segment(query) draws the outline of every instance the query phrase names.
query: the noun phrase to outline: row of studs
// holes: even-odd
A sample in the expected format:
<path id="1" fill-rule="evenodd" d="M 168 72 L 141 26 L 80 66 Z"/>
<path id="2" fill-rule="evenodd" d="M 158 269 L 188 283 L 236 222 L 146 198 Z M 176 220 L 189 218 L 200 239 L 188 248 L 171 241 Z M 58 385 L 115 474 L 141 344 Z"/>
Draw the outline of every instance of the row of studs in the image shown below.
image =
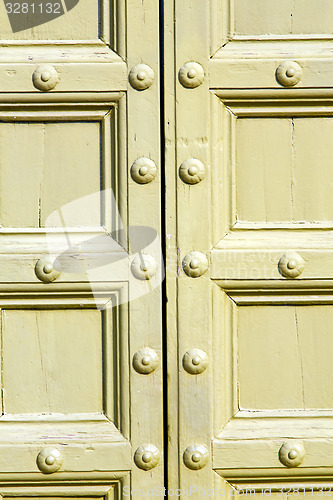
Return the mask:
<path id="1" fill-rule="evenodd" d="M 297 253 L 293 251 L 289 251 L 280 258 L 278 265 L 278 269 L 281 275 L 286 278 L 296 278 L 303 272 L 305 263 L 302 257 Z M 202 276 L 208 269 L 208 260 L 206 255 L 201 252 L 194 251 L 185 256 L 182 263 L 183 270 L 187 276 L 194 278 Z"/>
<path id="2" fill-rule="evenodd" d="M 46 64 L 42 64 L 33 72 L 32 80 L 35 87 L 39 90 L 46 92 L 54 89 L 58 83 L 60 78 L 56 69 L 52 65 Z M 137 90 L 144 90 L 150 87 L 154 81 L 154 77 L 155 77 L 153 69 L 144 64 L 138 64 L 129 72 L 129 81 L 132 87 Z"/>
<path id="3" fill-rule="evenodd" d="M 286 467 L 291 468 L 299 466 L 305 458 L 305 449 L 302 441 L 288 441 L 283 444 L 279 450 L 279 460 Z M 63 463 L 63 458 L 59 448 L 45 448 L 38 454 L 36 462 L 40 471 L 45 474 L 50 474 L 58 471 L 61 467 Z M 142 470 L 149 470 L 157 466 L 160 460 L 161 454 L 157 447 L 151 444 L 145 444 L 136 449 L 134 456 L 134 463 Z M 189 469 L 196 470 L 202 469 L 207 465 L 209 457 L 209 453 L 206 447 L 200 444 L 195 443 L 187 447 L 183 454 L 183 459 L 184 463 Z"/>
<path id="4" fill-rule="evenodd" d="M 40 66 L 34 71 L 32 79 L 34 85 L 37 89 L 45 92 L 54 89 L 59 81 L 59 75 L 57 71 L 52 65 L 45 64 Z M 289 87 L 297 85 L 301 81 L 302 75 L 302 68 L 296 61 L 284 61 L 278 67 L 276 71 L 276 79 L 281 85 Z M 195 62 L 187 62 L 180 70 L 178 75 L 180 83 L 187 88 L 195 88 L 199 86 L 203 83 L 205 75 L 202 66 Z M 152 68 L 145 64 L 138 64 L 132 68 L 129 74 L 129 82 L 133 88 L 139 91 L 145 90 L 153 84 L 155 75 Z"/>
<path id="5" fill-rule="evenodd" d="M 140 184 L 147 184 L 154 180 L 157 174 L 157 169 L 155 164 L 150 158 L 142 157 L 135 161 L 131 167 L 131 176 L 134 181 Z M 191 158 L 182 163 L 179 170 L 179 175 L 183 182 L 193 185 L 201 182 L 205 175 L 205 166 L 199 159 Z"/>
<path id="6" fill-rule="evenodd" d="M 286 278 L 296 278 L 303 272 L 305 263 L 302 257 L 294 251 L 290 251 L 283 255 L 278 262 L 278 269 L 281 275 Z M 150 255 L 141 253 L 134 258 L 131 265 L 131 270 L 134 277 L 140 280 L 148 280 L 154 276 L 157 270 L 157 264 L 155 259 Z M 194 251 L 187 254 L 184 258 L 182 264 L 183 270 L 188 277 L 195 278 L 202 276 L 208 269 L 208 260 L 206 255 L 201 252 Z M 36 276 L 42 281 L 49 284 L 60 276 L 60 270 L 54 268 L 52 261 L 47 257 L 43 257 L 37 263 L 35 267 Z"/>

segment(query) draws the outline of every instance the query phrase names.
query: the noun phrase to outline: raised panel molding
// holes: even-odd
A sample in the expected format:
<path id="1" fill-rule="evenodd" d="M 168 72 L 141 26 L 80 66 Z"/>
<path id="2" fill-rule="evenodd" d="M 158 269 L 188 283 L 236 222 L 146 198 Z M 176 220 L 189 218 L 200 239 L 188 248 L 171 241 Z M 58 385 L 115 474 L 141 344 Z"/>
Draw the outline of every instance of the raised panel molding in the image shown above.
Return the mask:
<path id="1" fill-rule="evenodd" d="M 328 313 L 333 304 L 331 291 L 333 286 L 331 282 L 305 281 L 301 284 L 289 281 L 283 285 L 271 281 L 239 280 L 219 280 L 215 283 L 221 287 L 220 293 L 215 286 L 216 299 L 220 309 L 222 325 L 214 324 L 216 344 L 224 354 L 224 363 L 222 369 L 214 366 L 214 380 L 213 389 L 216 394 L 217 414 L 214 426 L 221 427 L 212 440 L 213 468 L 221 477 L 235 483 L 235 488 L 241 488 L 241 482 L 247 482 L 253 487 L 252 481 L 263 481 L 267 478 L 267 488 L 278 488 L 276 481 L 282 482 L 288 478 L 293 479 L 297 485 L 311 489 L 311 484 L 301 482 L 307 478 L 318 481 L 316 488 L 327 485 L 326 478 L 332 474 L 333 444 L 332 424 L 333 420 L 333 408 L 325 408 L 321 405 L 297 410 L 295 402 L 289 409 L 275 407 L 264 409 L 259 408 L 248 409 L 240 407 L 239 396 L 242 390 L 242 383 L 247 383 L 246 377 L 240 381 L 239 363 L 244 363 L 244 356 L 240 356 L 238 343 L 245 340 L 244 353 L 249 369 L 258 370 L 262 364 L 268 370 L 276 370 L 276 363 L 282 363 L 281 379 L 289 379 L 289 383 L 281 382 L 287 393 L 294 384 L 294 368 L 299 362 L 290 352 L 290 359 L 283 358 L 285 339 L 293 338 L 291 326 L 278 319 L 278 309 L 284 314 L 299 305 L 302 316 L 306 305 L 309 315 L 315 307 L 326 308 Z M 261 340 L 265 343 L 265 323 L 258 316 L 256 332 L 248 325 L 243 333 L 243 340 L 239 338 L 239 326 L 238 311 L 253 309 L 254 317 L 261 308 L 277 308 L 276 315 L 272 311 L 267 313 L 271 319 L 270 328 L 276 328 L 275 343 L 269 344 L 272 352 L 267 353 L 260 345 Z M 298 467 L 287 468 L 279 461 L 279 450 L 284 443 L 297 440 L 303 443 L 305 450 L 305 458 Z M 307 326 L 311 335 L 317 339 L 315 344 L 319 348 L 324 333 L 318 323 L 318 330 L 313 331 L 311 323 L 298 320 L 298 332 L 296 338 L 300 339 L 302 333 L 300 329 Z M 314 370 L 318 362 L 318 370 L 324 369 L 330 370 L 329 364 L 317 353 L 312 363 Z M 269 384 L 270 373 L 255 378 L 258 383 Z M 247 346 L 251 344 L 262 361 L 252 356 Z M 218 396 L 220 390 L 224 396 L 223 411 Z M 311 374 L 303 363 L 304 377 Z M 325 326 L 327 335 L 331 326 L 329 321 Z M 259 394 L 263 397 L 269 393 L 262 389 Z M 320 380 L 326 380 L 325 376 L 319 375 Z M 274 380 L 280 384 L 278 375 Z M 264 335 L 259 335 L 260 327 Z M 315 356 L 313 348 L 310 356 Z M 222 340 L 217 340 L 222 333 Z"/>
<path id="2" fill-rule="evenodd" d="M 20 486 L 8 482 L 0 487 L 1 498 L 9 500 L 15 498 L 25 500 L 38 496 L 39 498 L 63 500 L 73 498 L 73 500 L 79 499 L 84 500 L 93 498 L 97 500 L 118 500 L 120 497 L 120 488 L 128 481 L 124 478 L 106 483 L 99 480 L 97 484 L 86 482 L 68 484 L 64 486 L 60 483 L 56 481 L 51 485 L 36 481 L 31 484 L 25 483 Z"/>
<path id="3" fill-rule="evenodd" d="M 32 75 L 39 64 L 53 64 L 59 75 L 59 81 L 52 93 L 62 92 L 97 91 L 117 91 L 126 90 L 128 86 L 127 77 L 127 66 L 125 61 L 128 30 L 126 15 L 126 4 L 120 0 L 100 1 L 92 3 L 87 0 L 81 0 L 79 5 L 59 18 L 29 30 L 20 31 L 14 35 L 11 31 L 4 5 L 1 6 L 2 11 L 2 21 L 3 49 L 0 56 L 0 71 L 2 75 L 2 92 L 23 92 L 40 93 L 32 84 Z"/>
<path id="4" fill-rule="evenodd" d="M 3 451 L 0 461 L 1 479 L 12 477 L 17 473 L 17 478 L 30 480 L 35 478 L 39 472 L 36 465 L 36 458 L 40 450 L 47 445 L 57 446 L 62 451 L 64 464 L 60 471 L 54 476 L 59 480 L 81 478 L 89 479 L 106 477 L 120 478 L 131 469 L 131 449 L 129 441 L 129 388 L 128 337 L 120 333 L 127 331 L 127 306 L 122 305 L 128 292 L 126 284 L 103 284 L 92 294 L 90 287 L 82 284 L 76 286 L 70 283 L 55 290 L 37 287 L 15 286 L 5 292 L 0 311 L 11 311 L 38 310 L 57 315 L 58 310 L 89 311 L 99 309 L 101 316 L 101 337 L 103 356 L 103 367 L 101 375 L 103 382 L 103 413 L 62 414 L 58 413 L 6 414 L 4 405 L 0 421 L 0 438 Z M 6 350 L 0 355 L 4 364 Z M 121 364 L 123 376 L 115 375 L 119 373 Z M 7 381 L 3 380 L 3 392 Z M 5 322 L 1 327 L 4 335 Z M 77 355 L 73 350 L 72 355 Z"/>
<path id="5" fill-rule="evenodd" d="M 79 101 L 80 93 L 76 96 L 68 95 L 61 95 L 60 101 L 57 94 L 39 95 L 33 100 L 22 94 L 15 94 L 18 98 L 14 105 L 12 96 L 9 103 L 0 105 L 0 120 L 5 124 L 13 124 L 13 133 L 17 131 L 20 124 L 25 124 L 29 121 L 38 127 L 38 123 L 45 127 L 49 124 L 58 124 L 55 130 L 61 133 L 61 126 L 72 123 L 97 125 L 100 138 L 95 146 L 98 150 L 97 167 L 99 171 L 95 192 L 98 197 L 97 202 L 102 204 L 102 211 L 98 207 L 97 225 L 90 223 L 86 230 L 86 239 L 110 231 L 117 231 L 121 220 L 126 220 L 127 207 L 124 192 L 127 182 L 126 167 L 126 151 L 120 147 L 116 137 L 124 132 L 122 118 L 127 104 L 118 92 L 98 95 L 80 94 L 85 100 Z M 84 232 L 78 219 L 73 225 L 67 217 L 73 211 L 81 214 L 82 219 L 89 199 L 75 195 L 68 197 L 66 182 L 54 174 L 55 180 L 53 186 L 63 197 L 60 209 L 65 210 L 61 217 L 57 211 L 53 212 L 55 225 L 50 218 L 46 225 L 48 229 L 41 227 L 46 223 L 41 220 L 41 199 L 37 196 L 35 203 L 40 205 L 39 212 L 39 221 L 34 228 L 25 227 L 24 220 L 20 220 L 20 210 L 16 215 L 16 222 L 11 225 L 10 220 L 1 227 L 3 248 L 12 246 L 11 252 L 15 254 L 18 250 L 17 241 L 21 234 L 27 243 L 19 251 L 24 251 L 28 248 L 33 252 L 34 246 L 37 253 L 41 253 L 53 246 L 52 239 L 56 250 L 57 242 L 63 247 L 66 238 L 65 232 L 68 236 L 67 241 L 74 243 L 82 238 Z M 16 171 L 17 182 L 16 189 L 24 185 L 22 178 Z M 41 158 L 40 163 L 44 169 L 49 163 L 46 158 Z M 36 154 L 41 144 L 37 143 L 34 151 L 35 165 L 37 161 Z M 30 174 L 30 183 L 39 180 Z M 19 169 L 23 162 L 19 162 L 13 167 Z M 87 194 L 94 189 L 91 182 Z M 5 204 L 6 196 L 2 196 L 2 203 Z M 52 198 L 52 189 L 47 199 Z M 51 226 L 61 224 L 58 229 Z M 34 217 L 38 217 L 38 208 Z M 98 194 L 101 188 L 103 194 Z M 77 180 L 81 177 L 77 174 Z M 66 200 L 70 203 L 66 206 Z M 44 135 L 41 140 L 45 141 Z M 15 225 L 20 227 L 14 229 Z M 89 220 L 86 216 L 84 220 Z"/>
<path id="6" fill-rule="evenodd" d="M 324 236 L 319 230 L 333 228 L 329 215 L 321 212 L 320 203 L 310 204 L 309 182 L 313 189 L 312 196 L 316 197 L 317 190 L 314 183 L 327 173 L 325 150 L 319 147 L 319 154 L 323 156 L 314 175 L 312 155 L 306 154 L 306 149 L 313 137 L 309 135 L 309 140 L 303 139 L 310 131 L 310 125 L 316 123 L 323 129 L 320 138 L 329 137 L 332 113 L 333 93 L 328 89 L 321 89 L 318 93 L 313 89 L 294 89 L 291 93 L 286 90 L 277 91 L 270 89 L 214 89 L 212 99 L 213 115 L 217 129 L 216 136 L 223 139 L 216 142 L 212 151 L 212 169 L 214 206 L 218 206 L 214 227 L 215 247 L 227 249 L 241 249 L 244 241 L 244 250 L 249 249 L 249 239 L 255 248 L 262 239 L 262 249 L 279 247 L 283 240 L 286 246 L 299 245 L 300 248 L 309 247 L 311 240 L 314 248 L 320 248 L 324 241 L 329 244 L 331 236 L 327 231 Z M 248 148 L 242 139 L 239 146 L 244 148 L 243 157 L 246 161 L 246 168 L 239 162 L 237 150 L 240 130 L 244 130 L 248 122 Z M 268 141 L 266 139 L 261 147 L 261 138 L 271 132 L 267 125 L 268 122 L 272 130 L 272 144 L 268 144 L 265 158 L 259 153 Z M 253 213 L 247 214 L 246 210 L 240 214 L 237 205 L 238 201 L 245 206 L 251 205 Z M 295 171 L 295 152 L 298 153 L 298 167 L 302 164 L 301 178 L 296 179 L 296 173 L 300 174 L 300 168 Z M 247 179 L 239 179 L 242 167 Z M 294 229 L 289 234 L 280 232 L 284 229 Z M 262 128 L 261 132 L 255 133 L 254 126 Z M 266 207 L 267 213 L 260 212 L 260 206 Z M 279 143 L 274 145 L 276 133 L 279 137 Z M 289 178 L 294 188 L 294 193 L 289 187 Z M 331 182 L 327 181 L 319 185 L 329 186 Z M 307 123 L 308 133 L 303 126 Z M 295 194 L 298 204 L 294 204 Z M 316 176 L 311 181 L 311 174 Z M 315 231 L 311 236 L 308 231 Z"/>

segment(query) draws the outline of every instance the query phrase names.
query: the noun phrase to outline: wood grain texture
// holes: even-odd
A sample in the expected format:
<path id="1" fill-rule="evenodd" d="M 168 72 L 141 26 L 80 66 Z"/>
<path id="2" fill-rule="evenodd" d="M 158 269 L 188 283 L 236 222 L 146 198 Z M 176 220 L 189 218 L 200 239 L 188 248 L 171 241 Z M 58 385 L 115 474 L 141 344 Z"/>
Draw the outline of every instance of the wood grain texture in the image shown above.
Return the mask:
<path id="1" fill-rule="evenodd" d="M 44 227 L 48 217 L 56 210 L 61 210 L 64 205 L 74 202 L 63 215 L 64 220 L 62 225 L 73 226 L 100 226 L 100 154 L 100 122 L 54 123 L 21 123 L 0 123 L 1 172 L 0 177 L 1 193 L 0 222 L 3 227 Z M 80 204 L 79 199 L 90 194 L 96 195 L 84 200 Z M 12 195 L 13 191 L 18 195 L 16 200 Z M 73 144 L 75 151 L 73 155 Z"/>
<path id="2" fill-rule="evenodd" d="M 332 206 L 331 208 L 333 178 L 329 165 L 332 122 L 330 118 L 309 118 L 241 118 L 236 121 L 236 155 L 237 221 L 265 222 L 314 223 L 331 220 Z"/>
<path id="3" fill-rule="evenodd" d="M 94 294 L 86 273 L 62 273 L 63 280 L 50 289 L 36 278 L 35 263 L 48 252 L 62 253 L 60 239 L 69 243 L 91 240 L 124 226 L 151 226 L 160 234 L 161 215 L 159 174 L 154 183 L 144 186 L 134 184 L 128 174 L 131 165 L 140 155 L 154 159 L 159 171 L 160 150 L 159 77 L 159 32 L 158 5 L 155 1 L 81 0 L 74 9 L 53 21 L 15 34 L 11 33 L 7 16 L 2 3 L 0 26 L 3 42 L 0 67 L 3 76 L 0 118 L 0 198 L 1 250 L 5 272 L 1 272 L 1 283 L 11 283 L 13 289 L 7 291 L 2 326 L 3 414 L 0 418 L 0 446 L 6 461 L 0 459 L 0 476 L 20 485 L 16 491 L 0 489 L 0 495 L 18 497 L 122 498 L 121 486 L 146 487 L 163 483 L 163 442 L 162 371 L 160 364 L 155 374 L 145 377 L 131 369 L 131 358 L 140 347 L 151 346 L 161 355 L 161 293 L 158 287 L 151 294 L 147 283 L 143 283 L 142 298 L 130 303 L 128 278 L 108 277 L 100 270 Z M 45 479 L 36 466 L 36 457 L 46 444 L 60 448 L 64 460 L 62 469 L 49 479 L 50 487 L 34 488 L 34 481 Z M 138 468 L 133 461 L 135 448 L 150 442 L 161 450 L 161 459 L 156 469 L 148 473 Z M 151 65 L 155 75 L 152 87 L 141 93 L 133 89 L 127 80 L 131 68 L 141 62 Z M 33 87 L 32 74 L 42 64 L 52 65 L 60 81 L 48 94 Z M 65 235 L 58 216 L 57 224 L 47 224 L 48 216 L 55 210 L 92 193 L 97 193 L 91 204 L 87 198 L 85 205 L 65 214 L 69 232 Z M 98 196 L 101 189 L 112 190 L 112 195 Z M 71 481 L 79 481 L 77 489 L 70 491 Z M 20 293 L 21 286 L 29 288 L 28 296 Z M 121 243 L 127 248 L 128 241 L 123 237 Z M 109 486 L 104 492 L 102 483 Z"/>
<path id="4" fill-rule="evenodd" d="M 0 8 L 1 15 L 0 27 L 4 40 L 25 40 L 29 41 L 36 40 L 50 41 L 57 40 L 99 40 L 99 25 L 102 21 L 101 8 L 101 1 L 92 2 L 89 0 L 82 0 L 70 11 L 65 10 L 65 14 L 55 18 L 51 21 L 32 28 L 24 29 L 16 33 L 12 32 L 4 3 Z M 46 2 L 34 1 L 35 13 L 40 12 L 40 8 L 46 9 Z M 59 0 L 60 7 L 55 8 L 58 11 L 63 11 L 64 2 Z M 111 22 L 108 18 L 104 23 Z M 10 2 L 14 6 L 14 2 Z"/>
<path id="5" fill-rule="evenodd" d="M 239 354 L 238 364 L 239 376 L 239 403 L 241 409 L 332 409 L 333 401 L 331 396 L 333 379 L 331 375 L 330 364 L 333 349 L 331 340 L 330 329 L 332 310 L 332 306 L 273 306 L 241 307 L 238 313 L 238 332 Z"/>
<path id="6" fill-rule="evenodd" d="M 103 413 L 102 389 L 103 377 L 102 365 L 103 357 L 102 344 L 101 313 L 97 311 L 60 310 L 56 311 L 20 310 L 20 311 L 3 311 L 3 381 L 4 399 L 3 404 L 4 412 L 8 414 L 28 414 L 53 413 L 67 414 L 76 413 Z"/>
<path id="7" fill-rule="evenodd" d="M 272 36 L 277 35 L 288 35 L 319 34 L 332 35 L 332 30 L 333 10 L 330 2 L 326 0 L 321 0 L 314 6 L 310 1 L 294 0 L 283 0 L 277 4 L 271 5 L 264 0 L 255 0 L 251 2 L 251 6 L 244 0 L 227 0 L 234 5 L 235 34 L 251 36 L 260 35 Z"/>
<path id="8" fill-rule="evenodd" d="M 172 485 L 223 486 L 227 497 L 233 498 L 224 480 L 229 480 L 240 489 L 241 483 L 266 485 L 272 497 L 281 483 L 309 484 L 310 480 L 329 485 L 332 451 L 331 425 L 332 421 L 331 375 L 332 241 L 331 199 L 332 181 L 328 151 L 331 143 L 332 87 L 331 27 L 332 7 L 326 0 L 318 3 L 284 0 L 280 2 L 215 0 L 205 4 L 194 0 L 186 4 L 175 0 L 174 5 L 166 8 L 169 24 L 166 30 L 169 72 L 178 71 L 188 60 L 200 63 L 205 71 L 205 82 L 197 89 L 184 89 L 178 80 L 175 85 L 176 101 L 174 113 L 169 111 L 174 90 L 167 90 L 167 171 L 170 178 L 188 156 L 207 162 L 207 175 L 198 185 L 188 185 L 178 179 L 167 180 L 174 190 L 174 198 L 167 196 L 168 230 L 170 234 L 169 256 L 178 255 L 178 271 L 168 279 L 169 338 L 171 353 L 178 349 L 178 365 L 170 358 L 170 371 L 178 369 L 178 379 L 170 373 L 174 384 L 178 381 L 178 416 L 172 415 L 172 428 L 178 432 L 178 442 L 170 435 L 170 453 L 174 460 L 178 451 L 180 474 L 171 471 Z M 191 443 L 212 443 L 212 457 L 203 470 L 193 471 L 182 466 L 182 453 Z M 205 253 L 210 260 L 206 275 L 191 280 L 182 272 L 182 258 L 193 250 Z M 210 362 L 203 374 L 192 377 L 182 369 L 182 356 L 190 347 L 207 351 Z M 299 467 L 287 468 L 279 459 L 279 450 L 285 440 L 304 440 L 305 458 Z M 304 269 L 298 277 L 286 278 L 279 272 L 278 261 L 290 250 L 304 258 Z M 275 74 L 279 65 L 288 60 L 296 62 L 301 69 L 300 81 L 291 88 L 282 85 Z M 170 389 L 173 403 L 177 394 Z M 175 20 L 174 32 L 169 22 Z M 175 46 L 175 57 L 169 56 Z"/>

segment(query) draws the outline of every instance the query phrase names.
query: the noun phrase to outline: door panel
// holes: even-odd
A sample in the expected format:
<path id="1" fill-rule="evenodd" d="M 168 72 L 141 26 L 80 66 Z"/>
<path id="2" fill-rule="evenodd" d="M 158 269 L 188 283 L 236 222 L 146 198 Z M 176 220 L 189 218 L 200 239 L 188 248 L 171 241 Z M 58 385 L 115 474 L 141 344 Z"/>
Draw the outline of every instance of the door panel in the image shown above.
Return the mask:
<path id="1" fill-rule="evenodd" d="M 2 77 L 0 112 L 0 242 L 1 383 L 0 448 L 0 494 L 5 498 L 124 498 L 123 487 L 136 488 L 163 485 L 163 433 L 161 343 L 161 298 L 162 264 L 159 240 L 161 224 L 159 166 L 160 152 L 158 7 L 155 2 L 86 1 L 72 2 L 60 0 L 60 15 L 54 12 L 48 20 L 41 12 L 32 17 L 31 8 L 47 8 L 47 2 L 26 2 L 30 11 L 22 17 L 23 3 L 18 1 L 20 12 L 7 15 L 4 3 L 0 6 L 2 39 L 0 70 Z M 149 183 L 131 176 L 131 165 L 140 158 L 155 166 Z M 153 369 L 133 364 L 133 356 L 142 361 L 144 348 L 153 349 Z M 137 78 L 140 69 L 130 70 L 143 62 L 150 79 L 145 87 L 146 73 Z M 145 271 L 145 254 L 149 254 L 153 267 Z"/>
<path id="2" fill-rule="evenodd" d="M 34 2 L 33 0 L 26 2 L 17 2 L 9 0 L 5 2 L 1 6 L 1 21 L 0 25 L 3 36 L 3 40 L 25 40 L 29 42 L 33 40 L 49 40 L 62 41 L 71 40 L 76 41 L 97 40 L 101 39 L 100 26 L 104 32 L 110 30 L 109 18 L 114 15 L 116 8 L 108 3 L 100 0 L 92 3 L 87 0 L 81 0 L 75 5 L 75 9 L 70 9 L 69 2 L 61 0 L 57 1 L 53 0 L 49 2 L 43 1 Z M 52 25 L 48 24 L 52 21 Z"/>
<path id="3" fill-rule="evenodd" d="M 56 413 L 67 414 L 102 413 L 103 409 L 102 387 L 103 381 L 102 364 L 103 360 L 102 337 L 102 313 L 97 310 L 74 310 L 66 309 L 57 311 L 47 310 L 13 310 L 3 311 L 2 329 L 3 385 L 3 409 L 5 414 L 23 414 Z M 108 358 L 106 352 L 104 357 Z"/>
<path id="4" fill-rule="evenodd" d="M 331 330 L 331 316 L 333 312 L 331 306 L 303 306 L 266 305 L 262 306 L 240 306 L 237 312 L 238 333 L 233 332 L 238 338 L 238 362 L 238 407 L 245 410 L 284 409 L 329 409 L 333 408 L 332 391 L 332 378 L 329 366 L 332 353 Z"/>
<path id="5" fill-rule="evenodd" d="M 178 371 L 172 379 L 179 392 L 169 388 L 169 396 L 180 413 L 170 415 L 172 429 L 178 429 L 178 443 L 170 436 L 170 456 L 179 461 L 179 478 L 170 470 L 170 485 L 177 487 L 200 494 L 215 488 L 231 498 L 245 486 L 264 496 L 261 489 L 267 488 L 267 495 L 291 496 L 292 485 L 306 496 L 320 494 L 320 487 L 330 488 L 329 478 L 333 453 L 331 432 L 332 410 L 330 363 L 331 355 L 332 274 L 331 217 L 332 180 L 329 166 L 332 108 L 331 58 L 328 52 L 333 33 L 328 22 L 331 6 L 325 1 L 314 6 L 308 2 L 251 2 L 214 0 L 208 4 L 195 0 L 186 3 L 176 0 L 173 7 L 166 7 L 166 46 L 176 45 L 175 58 L 168 52 L 166 58 L 175 82 L 176 104 L 174 112 L 168 112 L 173 95 L 166 96 L 167 178 L 169 189 L 176 193 L 175 201 L 167 198 L 167 232 L 170 236 L 169 261 L 177 259 L 177 267 L 169 272 L 168 287 L 170 335 L 169 372 Z M 166 86 L 170 85 L 171 76 L 166 75 Z M 170 34 L 172 18 L 177 20 Z"/>
<path id="6" fill-rule="evenodd" d="M 101 169 L 101 125 L 99 121 L 81 122 L 53 122 L 35 123 L 23 122 L 0 122 L 0 138 L 1 156 L 0 160 L 3 166 L 1 173 L 1 189 L 5 195 L 1 198 L 0 219 L 3 227 L 45 227 L 47 219 L 55 210 L 72 201 L 94 193 L 98 193 L 100 189 L 100 179 L 108 165 Z M 100 215 L 100 202 L 99 197 L 94 197 L 83 215 L 81 211 L 72 210 L 65 223 L 69 226 L 101 226 Z M 14 190 L 24 203 L 25 209 L 17 207 L 17 200 L 10 195 Z M 56 191 L 52 188 L 59 182 L 61 189 Z M 75 144 L 75 155 L 73 155 L 73 144 Z M 28 169 L 26 157 L 30 164 Z M 77 174 L 85 172 L 82 176 Z M 15 147 L 20 143 L 20 148 Z"/>
<path id="7" fill-rule="evenodd" d="M 234 35 L 238 35 L 253 36 L 257 35 L 266 36 L 270 39 L 274 35 L 297 35 L 301 36 L 314 34 L 327 35 L 333 34 L 330 22 L 333 18 L 333 13 L 331 4 L 325 0 L 320 0 L 315 6 L 309 2 L 303 2 L 300 0 L 284 0 L 277 5 L 271 5 L 263 0 L 256 0 L 249 5 L 245 0 L 227 0 L 226 3 L 230 4 L 229 9 L 233 8 L 234 24 Z"/>

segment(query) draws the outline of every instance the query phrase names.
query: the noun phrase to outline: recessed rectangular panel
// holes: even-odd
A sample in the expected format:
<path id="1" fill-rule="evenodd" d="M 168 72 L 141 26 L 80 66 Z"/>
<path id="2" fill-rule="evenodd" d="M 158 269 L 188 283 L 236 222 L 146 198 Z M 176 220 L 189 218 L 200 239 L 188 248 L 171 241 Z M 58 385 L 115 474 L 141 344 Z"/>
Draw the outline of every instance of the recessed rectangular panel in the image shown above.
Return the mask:
<path id="1" fill-rule="evenodd" d="M 331 162 L 331 146 L 333 139 L 333 119 L 329 117 L 307 118 L 237 118 L 236 123 L 235 165 L 236 175 L 236 217 L 238 221 L 267 223 L 282 222 L 289 224 L 307 222 L 314 223 L 332 221 L 333 205 L 332 187 L 333 183 L 333 170 L 330 166 Z"/>
<path id="2" fill-rule="evenodd" d="M 299 221 L 333 221 L 333 172 L 331 160 L 332 156 L 333 130 L 333 118 L 319 117 L 321 118 L 297 118 L 293 120 L 293 124 L 294 132 L 293 136 L 294 148 L 294 172 L 293 187 L 294 209 L 294 220 Z"/>
<path id="3" fill-rule="evenodd" d="M 331 362 L 333 355 L 332 330 L 333 318 L 333 306 L 329 305 L 290 306 L 286 305 L 266 305 L 264 306 L 242 306 L 238 308 L 237 321 L 239 404 L 241 409 L 251 410 L 280 409 L 333 409 L 333 373 L 331 367 Z"/>
<path id="4" fill-rule="evenodd" d="M 268 222 L 285 220 L 289 222 L 292 218 L 291 181 L 292 159 L 292 125 L 290 120 L 266 118 L 268 119 L 237 119 L 236 124 L 236 175 L 237 219 L 241 221 L 257 221 Z"/>
<path id="5" fill-rule="evenodd" d="M 314 2 L 311 0 L 281 0 L 277 2 L 274 0 L 241 0 L 230 0 L 234 5 L 234 31 L 236 35 L 247 35 L 251 36 L 260 35 L 297 35 L 322 34 L 332 35 L 333 31 L 332 27 L 333 23 L 333 6 L 331 0 L 317 0 Z"/>
<path id="6" fill-rule="evenodd" d="M 101 128 L 99 122 L 9 123 L 0 122 L 0 224 L 5 227 L 86 226 L 99 226 L 101 221 L 100 191 L 101 167 Z"/>
<path id="7" fill-rule="evenodd" d="M 65 226 L 96 226 L 100 224 L 100 208 L 101 198 L 100 194 L 101 182 L 100 178 L 101 174 L 100 127 L 99 122 L 76 122 L 72 123 L 51 123 L 43 125 L 45 132 L 43 145 L 44 151 L 43 176 L 41 186 L 41 227 L 54 225 L 48 218 L 54 211 L 63 212 Z"/>
<path id="8" fill-rule="evenodd" d="M 99 31 L 102 20 L 101 13 L 101 1 L 81 0 L 2 0 L 0 4 L 0 28 L 2 36 L 2 40 L 76 40 L 97 40 L 100 35 Z"/>
<path id="9" fill-rule="evenodd" d="M 97 310 L 9 310 L 3 311 L 2 331 L 3 387 L 3 406 L 6 414 L 66 413 L 103 413 L 102 394 L 102 325 L 101 312 Z"/>

